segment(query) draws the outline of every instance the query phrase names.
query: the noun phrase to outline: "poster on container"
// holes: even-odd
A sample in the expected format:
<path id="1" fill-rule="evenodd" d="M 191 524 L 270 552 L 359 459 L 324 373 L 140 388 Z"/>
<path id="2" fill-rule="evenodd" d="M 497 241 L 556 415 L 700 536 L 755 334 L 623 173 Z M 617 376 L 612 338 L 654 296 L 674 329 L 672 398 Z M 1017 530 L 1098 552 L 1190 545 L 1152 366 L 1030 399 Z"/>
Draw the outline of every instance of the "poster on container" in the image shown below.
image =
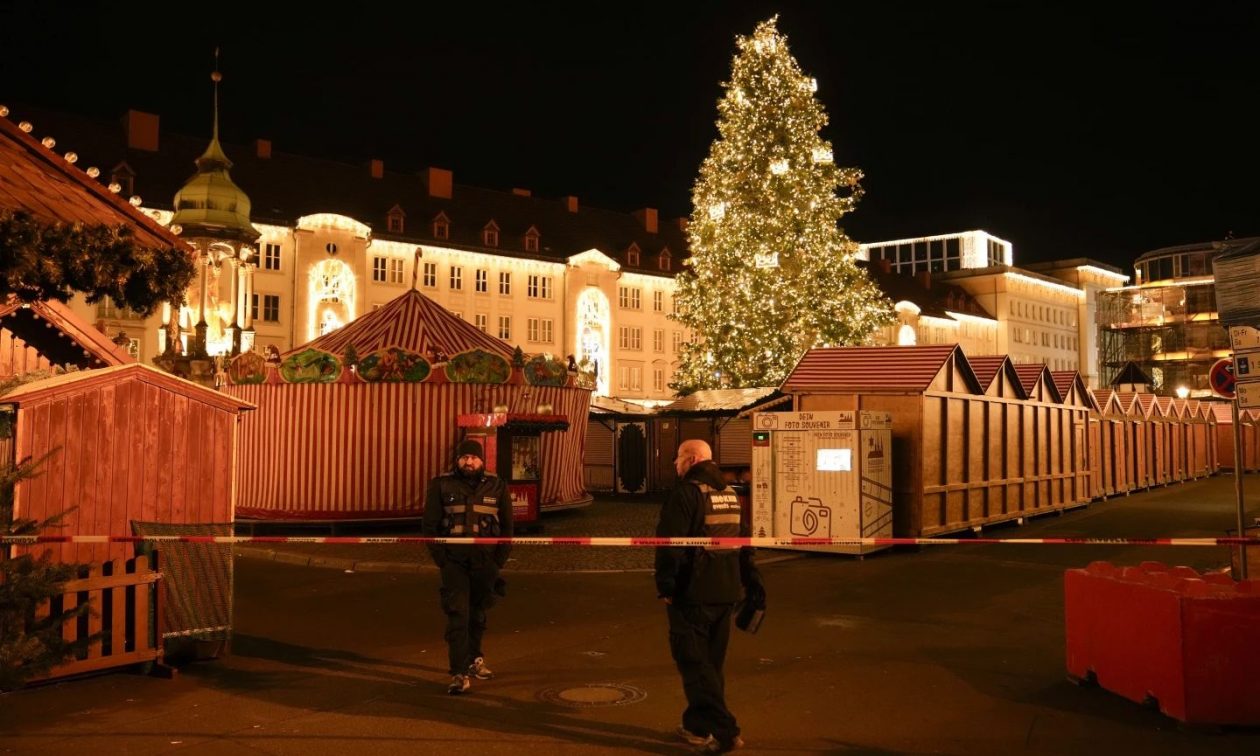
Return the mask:
<path id="1" fill-rule="evenodd" d="M 888 412 L 836 411 L 831 412 L 759 413 L 753 415 L 752 516 L 754 537 L 837 538 L 890 537 L 892 533 L 891 448 L 891 419 Z M 880 548 L 873 545 L 845 544 L 799 544 L 785 548 L 836 553 L 863 554 Z"/>

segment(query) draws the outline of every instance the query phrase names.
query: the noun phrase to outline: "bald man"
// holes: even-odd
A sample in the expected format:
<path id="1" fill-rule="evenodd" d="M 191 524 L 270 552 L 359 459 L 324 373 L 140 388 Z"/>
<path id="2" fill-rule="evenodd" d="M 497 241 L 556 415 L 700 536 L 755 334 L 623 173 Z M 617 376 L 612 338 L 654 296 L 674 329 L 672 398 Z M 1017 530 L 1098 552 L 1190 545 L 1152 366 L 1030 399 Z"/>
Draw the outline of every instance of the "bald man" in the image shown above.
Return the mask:
<path id="1" fill-rule="evenodd" d="M 764 590 L 750 547 L 657 547 L 655 558 L 655 580 L 659 599 L 666 605 L 671 653 L 681 674 L 687 703 L 677 735 L 701 752 L 722 753 L 743 746 L 738 723 L 726 706 L 723 667 L 730 634 L 733 608 L 746 591 L 764 602 Z M 750 535 L 741 524 L 739 498 L 723 479 L 722 471 L 712 460 L 712 450 L 706 441 L 692 439 L 682 442 L 674 465 L 681 480 L 663 505 L 657 529 L 657 537 L 729 537 Z"/>

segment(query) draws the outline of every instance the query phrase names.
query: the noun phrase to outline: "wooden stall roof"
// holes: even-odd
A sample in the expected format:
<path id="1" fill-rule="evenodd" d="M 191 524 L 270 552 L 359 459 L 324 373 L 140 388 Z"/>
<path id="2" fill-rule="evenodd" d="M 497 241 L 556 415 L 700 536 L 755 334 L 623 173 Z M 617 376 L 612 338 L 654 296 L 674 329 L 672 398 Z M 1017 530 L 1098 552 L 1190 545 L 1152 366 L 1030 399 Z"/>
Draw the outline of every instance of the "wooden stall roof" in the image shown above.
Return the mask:
<path id="1" fill-rule="evenodd" d="M 988 355 L 974 356 L 968 355 L 967 359 L 981 386 L 984 393 L 994 396 L 1014 396 L 1020 398 L 1027 398 L 1020 380 L 1008 355 Z"/>
<path id="2" fill-rule="evenodd" d="M 619 416 L 649 416 L 654 414 L 654 410 L 642 405 L 606 396 L 593 396 L 590 401 L 589 414 L 594 415 Z"/>
<path id="3" fill-rule="evenodd" d="M 0 397 L 0 404 L 27 404 L 65 394 L 77 392 L 101 384 L 118 383 L 128 380 L 136 380 L 189 397 L 216 408 L 232 412 L 257 409 L 255 404 L 183 379 L 142 363 L 134 362 L 129 364 L 91 370 L 76 371 L 23 385 Z"/>
<path id="4" fill-rule="evenodd" d="M 11 297 L 0 306 L 0 327 L 34 348 L 53 364 L 97 368 L 132 363 L 134 359 L 105 335 L 72 311 L 68 306 L 56 301 L 45 301 L 22 303 Z"/>
<path id="5" fill-rule="evenodd" d="M 1052 375 L 1047 366 L 1042 363 L 1027 363 L 1014 365 L 1015 370 L 1019 377 L 1026 396 L 1030 398 L 1038 398 L 1040 388 L 1050 395 L 1044 399 L 1057 403 L 1062 403 L 1063 399 L 1059 394 Z"/>
<path id="6" fill-rule="evenodd" d="M 7 117 L 0 117 L 0 208 L 27 211 L 43 222 L 115 226 L 124 225 L 133 230 L 135 241 L 143 247 L 188 249 L 187 244 L 133 206 L 124 198 L 116 195 L 63 157 L 64 152 L 75 149 L 73 145 L 60 145 L 57 152 L 45 147 L 33 133 L 25 133 Z"/>
<path id="7" fill-rule="evenodd" d="M 781 397 L 789 401 L 791 397 L 784 397 L 776 387 L 757 387 L 759 388 L 701 390 L 688 395 L 657 409 L 657 414 L 729 414 L 734 415 L 755 405 L 762 405 L 763 401 L 771 401 Z"/>
<path id="8" fill-rule="evenodd" d="M 1097 411 L 1102 411 L 1093 396 L 1088 390 L 1079 372 L 1072 370 L 1066 371 L 1051 371 L 1052 380 L 1063 403 L 1087 407 Z"/>
<path id="9" fill-rule="evenodd" d="M 981 386 L 961 349 L 956 345 L 932 345 L 928 346 L 839 347 L 810 349 L 798 362 L 780 388 L 786 393 L 818 392 L 841 393 L 922 393 L 934 388 L 976 394 L 984 393 Z"/>
<path id="10" fill-rule="evenodd" d="M 1101 410 L 1105 412 L 1107 405 L 1111 403 L 1116 394 L 1115 390 L 1107 389 L 1090 389 L 1090 392 L 1093 397 L 1096 404 Z"/>
<path id="11" fill-rule="evenodd" d="M 426 355 L 432 350 L 451 356 L 473 349 L 479 349 L 509 358 L 513 355 L 513 347 L 506 342 L 483 332 L 472 324 L 458 317 L 415 289 L 411 289 L 376 310 L 362 315 L 343 327 L 290 350 L 286 355 L 312 348 L 339 355 L 344 354 L 351 345 L 361 357 L 383 348 L 395 347 L 415 354 Z"/>
<path id="12" fill-rule="evenodd" d="M 1232 409 L 1229 402 L 1211 402 L 1210 409 L 1218 424 L 1228 424 L 1232 425 L 1233 421 L 1232 416 Z"/>
<path id="13" fill-rule="evenodd" d="M 1184 404 L 1173 397 L 1157 396 L 1156 402 L 1165 417 L 1181 419 L 1184 415 Z"/>

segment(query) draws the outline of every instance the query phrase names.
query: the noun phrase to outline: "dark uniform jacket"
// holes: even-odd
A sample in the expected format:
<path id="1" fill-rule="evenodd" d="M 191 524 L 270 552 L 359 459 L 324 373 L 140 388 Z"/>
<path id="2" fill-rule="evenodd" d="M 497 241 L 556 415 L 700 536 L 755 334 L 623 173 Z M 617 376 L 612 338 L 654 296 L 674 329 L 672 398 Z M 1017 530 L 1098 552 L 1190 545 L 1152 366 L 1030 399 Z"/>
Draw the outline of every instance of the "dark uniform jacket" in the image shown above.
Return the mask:
<path id="1" fill-rule="evenodd" d="M 655 557 L 655 580 L 659 596 L 670 598 L 679 603 L 735 603 L 743 597 L 743 587 L 761 580 L 754 565 L 752 548 L 676 547 L 657 547 Z M 719 467 L 709 459 L 691 467 L 663 505 L 656 533 L 657 537 L 717 537 L 750 535 L 749 526 L 741 523 L 737 497 L 724 481 Z"/>
<path id="2" fill-rule="evenodd" d="M 425 536 L 460 537 L 511 537 L 513 533 L 512 505 L 505 482 L 496 475 L 483 472 L 479 477 L 467 478 L 455 471 L 435 477 L 428 486 L 423 513 L 422 531 Z M 452 558 L 471 563 L 480 564 L 491 558 L 501 568 L 506 562 L 511 548 L 508 543 L 493 546 L 429 544 L 430 555 L 439 567 Z"/>

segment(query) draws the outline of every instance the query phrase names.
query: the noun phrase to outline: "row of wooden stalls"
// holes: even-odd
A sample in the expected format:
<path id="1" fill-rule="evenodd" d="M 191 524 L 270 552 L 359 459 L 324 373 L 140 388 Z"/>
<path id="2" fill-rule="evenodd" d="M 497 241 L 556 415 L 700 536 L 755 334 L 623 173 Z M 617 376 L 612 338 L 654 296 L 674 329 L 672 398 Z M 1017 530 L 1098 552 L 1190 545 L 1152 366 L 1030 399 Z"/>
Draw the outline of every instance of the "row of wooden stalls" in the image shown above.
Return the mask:
<path id="1" fill-rule="evenodd" d="M 1076 371 L 1053 372 L 1041 364 L 1015 364 L 1006 356 L 967 356 L 958 345 L 832 348 L 810 350 L 780 388 L 697 392 L 677 402 L 653 409 L 604 400 L 594 402 L 588 428 L 586 480 L 588 489 L 628 493 L 664 489 L 673 484 L 672 454 L 681 438 L 703 438 L 712 444 L 718 464 L 736 473 L 750 464 L 752 427 L 756 413 L 780 411 L 871 410 L 891 412 L 893 423 L 894 532 L 901 537 L 939 535 L 1086 505 L 1089 501 L 1215 474 L 1225 460 L 1218 457 L 1222 403 L 1088 389 Z M 1260 465 L 1260 418 L 1247 418 L 1245 446 L 1250 466 Z"/>

